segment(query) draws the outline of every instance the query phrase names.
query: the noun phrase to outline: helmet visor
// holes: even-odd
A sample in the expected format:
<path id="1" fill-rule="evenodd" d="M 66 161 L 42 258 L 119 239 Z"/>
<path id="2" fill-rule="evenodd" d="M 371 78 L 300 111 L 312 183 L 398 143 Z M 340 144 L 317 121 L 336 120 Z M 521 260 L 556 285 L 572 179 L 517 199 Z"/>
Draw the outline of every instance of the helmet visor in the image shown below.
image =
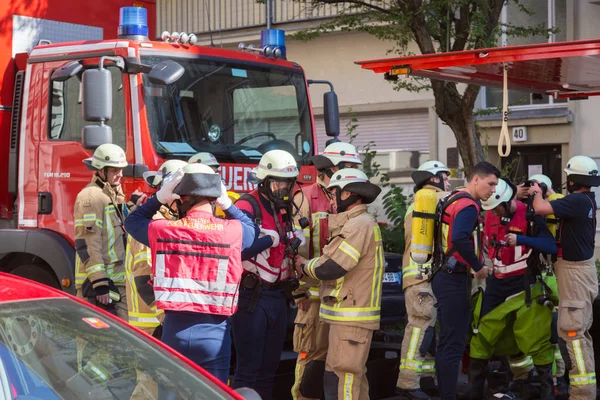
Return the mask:
<path id="1" fill-rule="evenodd" d="M 294 187 L 296 180 L 292 178 L 268 178 L 268 196 L 273 200 L 278 201 L 290 201 L 292 197 Z"/>

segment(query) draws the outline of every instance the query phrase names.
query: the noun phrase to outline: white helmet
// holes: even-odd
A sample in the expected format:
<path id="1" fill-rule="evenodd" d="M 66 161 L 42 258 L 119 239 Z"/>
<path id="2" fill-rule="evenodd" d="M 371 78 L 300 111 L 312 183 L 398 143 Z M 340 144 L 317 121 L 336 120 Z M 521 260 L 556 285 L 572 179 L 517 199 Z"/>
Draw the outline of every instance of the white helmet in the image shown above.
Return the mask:
<path id="1" fill-rule="evenodd" d="M 509 202 L 514 198 L 515 192 L 512 186 L 503 178 L 499 179 L 494 193 L 486 200 L 481 202 L 481 206 L 483 210 L 491 210 L 499 206 L 500 204 Z"/>
<path id="2" fill-rule="evenodd" d="M 258 165 L 255 170 L 255 174 L 257 179 L 262 182 L 268 177 L 281 178 L 297 178 L 298 174 L 298 169 L 295 158 L 288 152 L 281 150 L 270 150 L 262 156 Z"/>
<path id="3" fill-rule="evenodd" d="M 317 170 L 321 171 L 321 170 L 338 166 L 342 163 L 362 164 L 359 154 L 355 146 L 349 143 L 339 142 L 331 144 L 324 149 L 322 155 L 317 155 L 312 157 L 312 161 L 317 169 Z"/>
<path id="4" fill-rule="evenodd" d="M 338 187 L 342 190 L 357 194 L 362 198 L 364 203 L 369 204 L 373 202 L 381 192 L 381 188 L 378 186 L 370 183 L 369 179 L 363 171 L 353 168 L 346 168 L 335 172 L 331 178 L 327 188 L 329 189 Z"/>
<path id="5" fill-rule="evenodd" d="M 567 175 L 567 180 L 587 186 L 600 186 L 600 178 L 597 163 L 589 157 L 580 155 L 570 158 L 564 171 Z"/>
<path id="6" fill-rule="evenodd" d="M 213 167 L 219 167 L 220 165 L 216 158 L 213 154 L 206 152 L 201 152 L 192 156 L 188 161 L 188 163 L 200 163 Z"/>
<path id="7" fill-rule="evenodd" d="M 84 159 L 83 162 L 89 169 L 94 171 L 101 170 L 106 167 L 120 168 L 124 168 L 128 165 L 125 153 L 122 148 L 117 145 L 108 143 L 109 144 L 102 144 L 96 148 L 91 158 Z"/>
<path id="8" fill-rule="evenodd" d="M 222 185 L 221 176 L 214 171 L 213 168 L 207 165 L 199 163 L 187 163 L 182 169 L 184 175 L 181 181 L 175 189 L 174 193 L 184 196 L 202 196 L 210 198 L 218 198 L 221 194 L 221 187 Z"/>
<path id="9" fill-rule="evenodd" d="M 542 183 L 546 185 L 547 188 L 552 189 L 552 183 L 551 179 L 547 176 L 543 174 L 536 174 L 529 177 L 529 180 L 533 180 L 539 182 L 537 183 Z"/>
<path id="10" fill-rule="evenodd" d="M 153 188 L 157 188 L 165 177 L 188 165 L 185 161 L 179 160 L 169 160 L 165 162 L 160 166 L 158 171 L 147 171 L 143 173 L 143 177 L 146 182 L 149 186 Z"/>
<path id="11" fill-rule="evenodd" d="M 422 164 L 416 171 L 412 173 L 411 177 L 416 185 L 416 190 L 419 189 L 426 184 L 429 179 L 435 176 L 440 173 L 450 173 L 450 171 L 442 162 L 435 160 L 431 160 Z M 443 191 L 444 188 L 444 184 L 442 180 L 440 187 Z"/>

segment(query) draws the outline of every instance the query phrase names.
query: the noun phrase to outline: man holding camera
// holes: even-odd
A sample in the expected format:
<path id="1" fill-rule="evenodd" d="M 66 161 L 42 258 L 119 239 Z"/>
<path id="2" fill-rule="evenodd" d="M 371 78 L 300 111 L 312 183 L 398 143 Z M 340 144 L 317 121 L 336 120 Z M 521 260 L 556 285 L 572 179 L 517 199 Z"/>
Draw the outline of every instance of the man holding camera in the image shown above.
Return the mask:
<path id="1" fill-rule="evenodd" d="M 596 395 L 596 383 L 593 344 L 589 331 L 593 322 L 593 302 L 598 294 L 598 282 L 594 256 L 597 205 L 591 187 L 600 186 L 600 176 L 596 162 L 587 156 L 575 156 L 569 160 L 564 171 L 567 176 L 567 189 L 569 193 L 566 197 L 549 202 L 543 198 L 540 187 L 534 183 L 529 190 L 529 195 L 533 197 L 533 206 L 537 214 L 543 216 L 553 214 L 561 220 L 560 237 L 562 252 L 562 259 L 558 259 L 555 266 L 561 300 L 559 306 L 558 326 L 559 344 L 569 374 L 571 387 L 570 400 L 593 399 Z"/>
<path id="2" fill-rule="evenodd" d="M 554 399 L 552 372 L 552 364 L 554 360 L 554 348 L 550 341 L 552 317 L 552 303 L 557 301 L 556 284 L 554 277 L 541 278 L 540 253 L 551 254 L 556 252 L 556 244 L 543 218 L 529 214 L 527 205 L 515 199 L 517 188 L 505 178 L 500 178 L 494 195 L 482 202 L 482 209 L 488 211 L 485 218 L 484 237 L 487 253 L 493 264 L 493 275 L 488 279 L 485 291 L 476 307 L 473 324 L 473 334 L 470 344 L 470 354 L 469 381 L 471 385 L 470 399 L 483 399 L 487 368 L 490 358 L 494 355 L 509 356 L 511 368 L 516 381 L 521 381 L 521 395 L 524 399 L 529 388 L 526 383 L 531 356 L 541 381 L 541 400 Z M 513 399 L 514 395 L 508 391 L 508 374 L 495 373 L 488 375 L 488 398 L 503 399 Z"/>
<path id="3" fill-rule="evenodd" d="M 294 221 L 296 229 L 304 230 L 305 243 L 298 248 L 298 254 L 303 257 L 309 259 L 320 256 L 329 238 L 327 218 L 331 212 L 331 206 L 327 187 L 333 174 L 342 168 L 355 168 L 362 163 L 356 149 L 351 143 L 336 142 L 326 147 L 322 155 L 313 156 L 312 160 L 318 172 L 317 182 L 311 185 L 302 187 L 294 196 L 294 203 L 299 207 Z M 292 398 L 297 399 L 317 399 L 321 397 L 323 376 L 328 344 L 328 325 L 319 321 L 320 300 L 318 295 L 319 287 L 319 281 L 306 276 L 300 282 L 300 286 L 293 294 L 298 310 L 295 321 L 294 336 L 294 351 L 298 353 L 295 375 L 295 383 L 292 389 Z"/>

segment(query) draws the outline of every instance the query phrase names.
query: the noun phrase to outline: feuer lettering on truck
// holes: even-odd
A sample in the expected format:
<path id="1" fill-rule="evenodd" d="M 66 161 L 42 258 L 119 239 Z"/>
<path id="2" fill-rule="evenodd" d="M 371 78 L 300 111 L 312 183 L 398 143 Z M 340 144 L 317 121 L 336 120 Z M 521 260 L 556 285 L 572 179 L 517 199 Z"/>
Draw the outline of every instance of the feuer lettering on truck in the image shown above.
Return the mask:
<path id="1" fill-rule="evenodd" d="M 252 167 L 230 166 L 221 166 L 220 171 L 226 187 L 228 191 L 229 190 L 246 192 L 251 191 L 255 189 L 255 185 L 251 184 L 247 182 L 247 178 L 248 174 L 252 171 Z"/>

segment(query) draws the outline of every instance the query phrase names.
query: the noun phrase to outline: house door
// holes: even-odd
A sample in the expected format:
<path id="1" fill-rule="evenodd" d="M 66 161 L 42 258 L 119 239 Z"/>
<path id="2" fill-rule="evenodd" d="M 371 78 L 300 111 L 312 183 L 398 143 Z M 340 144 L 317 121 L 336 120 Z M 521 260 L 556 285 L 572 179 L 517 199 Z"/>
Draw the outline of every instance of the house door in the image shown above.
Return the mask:
<path id="1" fill-rule="evenodd" d="M 513 147 L 510 156 L 502 159 L 502 169 L 510 164 L 510 177 L 516 183 L 522 183 L 530 176 L 536 174 L 543 174 L 549 177 L 552 181 L 554 190 L 560 193 L 561 189 L 562 181 L 564 175 L 561 168 L 561 145 L 556 145 L 547 146 L 525 146 Z"/>

